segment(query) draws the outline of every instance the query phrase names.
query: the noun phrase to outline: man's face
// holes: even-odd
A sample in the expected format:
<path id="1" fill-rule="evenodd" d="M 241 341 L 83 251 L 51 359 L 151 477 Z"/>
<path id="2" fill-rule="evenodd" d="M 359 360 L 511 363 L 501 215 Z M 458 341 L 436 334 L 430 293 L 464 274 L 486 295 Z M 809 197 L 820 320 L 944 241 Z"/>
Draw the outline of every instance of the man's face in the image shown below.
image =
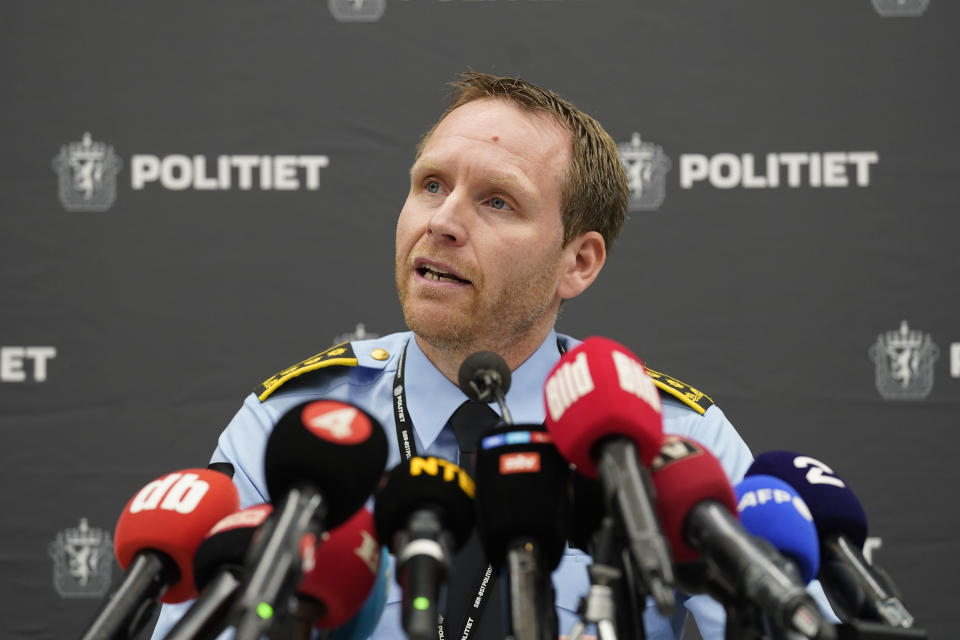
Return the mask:
<path id="1" fill-rule="evenodd" d="M 548 116 L 526 112 L 507 102 L 494 99 L 472 101 L 454 110 L 436 127 L 411 170 L 411 187 L 397 223 L 395 277 L 405 319 L 411 330 L 437 348 L 484 348 L 495 350 L 511 345 L 532 331 L 538 333 L 552 326 L 560 300 L 557 289 L 560 276 L 562 234 L 560 184 L 570 156 L 570 133 Z"/>

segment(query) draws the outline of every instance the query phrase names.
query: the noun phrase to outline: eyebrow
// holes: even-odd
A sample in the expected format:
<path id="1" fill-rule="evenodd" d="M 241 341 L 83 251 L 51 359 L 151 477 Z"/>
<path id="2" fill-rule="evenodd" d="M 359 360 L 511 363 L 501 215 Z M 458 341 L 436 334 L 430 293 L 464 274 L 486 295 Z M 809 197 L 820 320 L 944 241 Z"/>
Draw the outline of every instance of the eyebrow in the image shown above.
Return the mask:
<path id="1" fill-rule="evenodd" d="M 528 182 L 513 173 L 495 173 L 484 179 L 486 183 L 496 186 L 512 186 L 519 190 L 523 196 L 527 196 L 532 192 L 527 186 Z M 442 172 L 443 166 L 441 163 L 431 159 L 419 158 L 411 167 L 410 171 L 411 179 L 416 172 L 424 173 L 435 172 Z"/>

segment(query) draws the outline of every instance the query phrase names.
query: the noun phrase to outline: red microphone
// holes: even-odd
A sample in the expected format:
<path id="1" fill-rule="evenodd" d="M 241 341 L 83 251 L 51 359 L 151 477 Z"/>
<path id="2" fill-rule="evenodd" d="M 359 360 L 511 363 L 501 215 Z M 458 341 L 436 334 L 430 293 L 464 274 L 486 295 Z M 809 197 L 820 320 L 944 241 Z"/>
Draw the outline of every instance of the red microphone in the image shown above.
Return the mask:
<path id="1" fill-rule="evenodd" d="M 614 507 L 618 513 L 639 578 L 661 612 L 669 617 L 675 605 L 673 569 L 668 546 L 660 530 L 652 504 L 654 495 L 646 467 L 659 452 L 663 434 L 659 393 L 640 360 L 624 346 L 606 338 L 590 337 L 576 348 L 564 354 L 547 379 L 544 390 L 546 425 L 562 455 L 585 475 L 599 479 L 604 490 L 606 504 Z"/>
<path id="2" fill-rule="evenodd" d="M 544 389 L 544 398 L 547 411 L 546 425 L 554 439 L 557 447 L 567 460 L 577 466 L 579 472 L 592 478 L 598 477 L 596 463 L 600 455 L 597 445 L 606 438 L 624 438 L 633 441 L 637 455 L 646 467 L 657 454 L 663 438 L 660 395 L 640 360 L 624 346 L 607 338 L 591 337 L 563 356 L 548 377 Z"/>
<path id="3" fill-rule="evenodd" d="M 160 477 L 142 488 L 126 505 L 118 521 L 115 532 L 115 554 L 120 565 L 126 572 L 124 579 L 117 591 L 112 594 L 83 636 L 83 640 L 98 638 L 133 637 L 149 619 L 152 607 L 159 600 L 169 603 L 181 602 L 197 596 L 193 575 L 193 559 L 195 551 L 211 527 L 222 518 L 238 509 L 239 497 L 231 479 L 222 473 L 205 469 L 186 469 Z"/>
<path id="4" fill-rule="evenodd" d="M 362 608 L 376 581 L 381 558 L 381 546 L 377 539 L 372 511 L 364 507 L 342 524 L 317 538 L 311 533 L 306 534 L 301 545 L 304 573 L 297 592 L 301 628 L 308 631 L 313 628 L 330 629 L 342 626 L 353 618 Z"/>
<path id="5" fill-rule="evenodd" d="M 833 630 L 801 583 L 782 569 L 782 559 L 773 547 L 749 534 L 739 522 L 735 494 L 718 460 L 698 442 L 678 436 L 668 436 L 651 466 L 652 478 L 658 497 L 657 507 L 661 522 L 673 548 L 677 563 L 692 563 L 702 559 L 704 563 L 690 572 L 691 591 L 706 591 L 738 612 L 745 602 L 760 609 L 777 629 L 795 631 L 808 638 L 836 638 Z"/>

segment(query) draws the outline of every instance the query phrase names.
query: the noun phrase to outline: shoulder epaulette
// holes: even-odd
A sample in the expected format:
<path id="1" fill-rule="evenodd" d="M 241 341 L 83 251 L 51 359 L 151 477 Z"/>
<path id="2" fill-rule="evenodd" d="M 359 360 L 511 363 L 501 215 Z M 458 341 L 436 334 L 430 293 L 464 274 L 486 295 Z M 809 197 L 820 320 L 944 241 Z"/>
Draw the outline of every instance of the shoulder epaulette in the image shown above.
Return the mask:
<path id="1" fill-rule="evenodd" d="M 708 396 L 687 384 L 668 375 L 647 368 L 647 371 L 654 383 L 662 392 L 670 395 L 676 398 L 700 414 L 704 414 L 713 403 L 712 399 Z"/>
<path id="2" fill-rule="evenodd" d="M 349 342 L 345 342 L 329 348 L 281 371 L 272 376 L 260 384 L 254 391 L 262 403 L 277 389 L 289 380 L 308 372 L 335 365 L 354 367 L 358 365 L 358 361 Z"/>

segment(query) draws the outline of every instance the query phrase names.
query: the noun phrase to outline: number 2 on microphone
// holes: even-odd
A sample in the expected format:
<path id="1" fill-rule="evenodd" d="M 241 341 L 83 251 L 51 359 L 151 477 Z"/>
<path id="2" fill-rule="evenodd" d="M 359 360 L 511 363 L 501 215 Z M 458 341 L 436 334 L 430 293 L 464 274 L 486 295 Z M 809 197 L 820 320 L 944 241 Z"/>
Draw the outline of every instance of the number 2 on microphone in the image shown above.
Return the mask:
<path id="1" fill-rule="evenodd" d="M 799 469 L 810 468 L 805 477 L 808 483 L 813 484 L 826 484 L 842 488 L 846 486 L 843 481 L 832 475 L 834 472 L 830 467 L 816 459 L 805 456 L 797 456 L 793 462 L 795 467 Z"/>

